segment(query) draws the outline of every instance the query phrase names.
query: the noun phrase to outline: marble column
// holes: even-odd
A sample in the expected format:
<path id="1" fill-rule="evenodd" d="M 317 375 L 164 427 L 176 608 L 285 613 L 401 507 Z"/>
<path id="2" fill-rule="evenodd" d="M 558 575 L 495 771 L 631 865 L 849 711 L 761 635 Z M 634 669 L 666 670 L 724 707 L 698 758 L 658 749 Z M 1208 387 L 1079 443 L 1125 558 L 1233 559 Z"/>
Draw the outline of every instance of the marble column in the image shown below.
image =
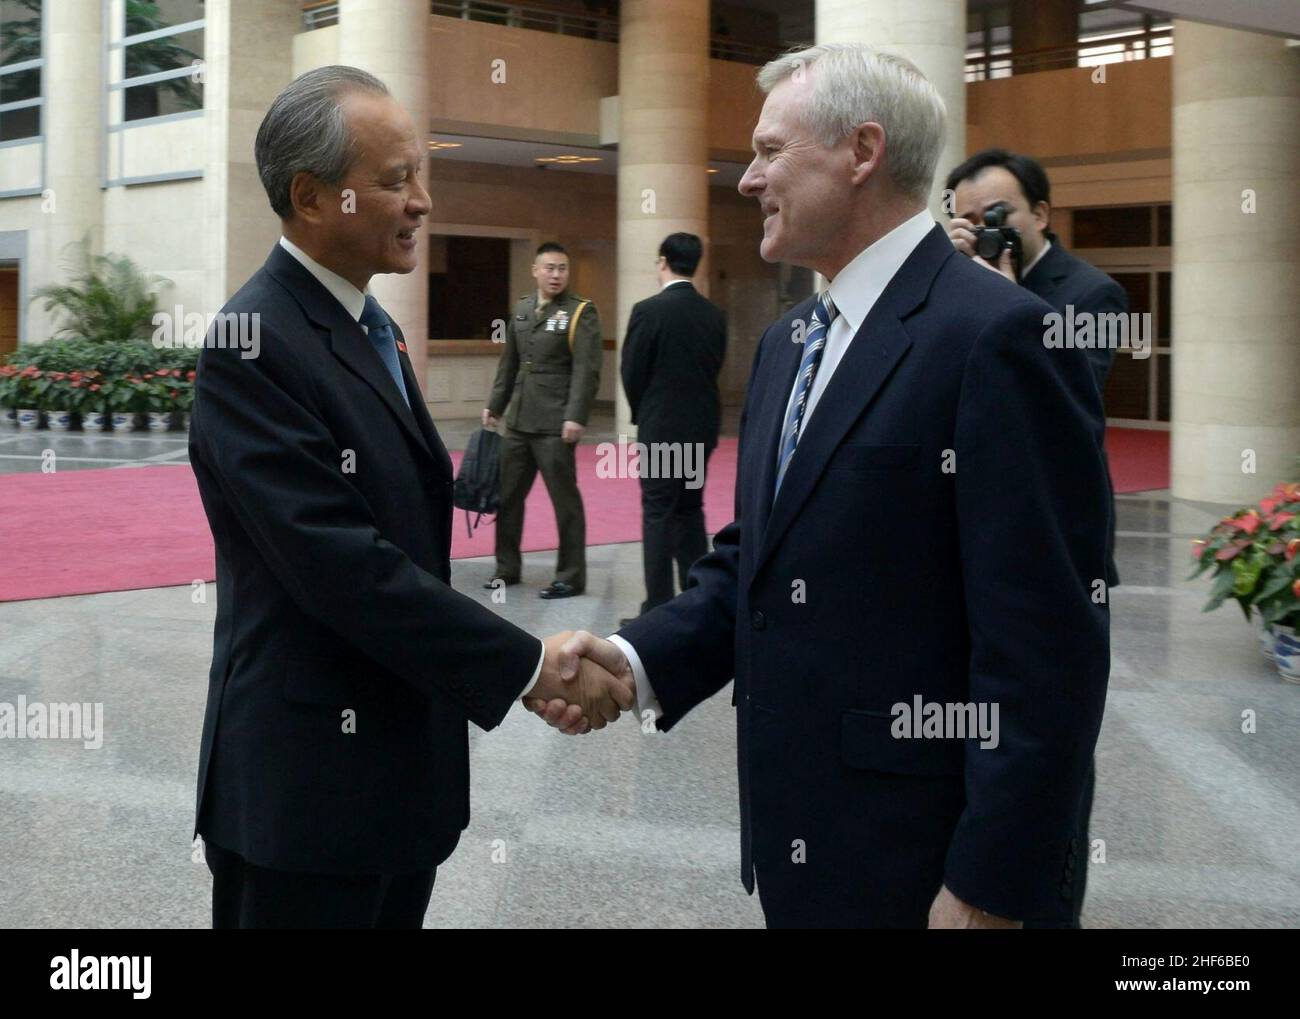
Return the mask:
<path id="1" fill-rule="evenodd" d="M 936 168 L 936 180 L 930 204 L 936 217 L 941 217 L 941 185 L 948 172 L 965 158 L 965 96 L 966 0 L 859 0 L 816 0 L 816 39 L 818 43 L 861 43 L 902 55 L 914 63 L 936 88 L 947 107 L 947 139 Z"/>
<path id="2" fill-rule="evenodd" d="M 40 200 L 42 229 L 33 230 L 28 291 L 42 285 L 67 281 L 65 263 L 72 253 L 68 246 L 89 236 L 91 251 L 100 254 L 103 237 L 101 194 L 98 169 L 101 164 L 103 78 L 87 69 L 100 67 L 104 44 L 98 4 L 90 17 L 81 4 L 44 3 L 44 41 L 42 133 L 44 137 L 45 191 Z M 47 315 L 40 301 L 28 305 L 28 340 L 38 342 L 52 336 L 57 318 Z"/>
<path id="3" fill-rule="evenodd" d="M 654 263 L 662 239 L 672 232 L 691 232 L 702 238 L 706 254 L 696 275 L 696 287 L 707 293 L 708 267 L 708 176 L 709 0 L 623 0 L 620 13 L 617 282 L 618 306 L 614 322 L 619 349 L 614 364 L 617 369 L 626 325 L 633 305 L 657 291 Z M 617 387 L 617 424 L 618 432 L 631 435 L 630 413 L 621 385 Z"/>
<path id="4" fill-rule="evenodd" d="M 1300 267 L 1300 53 L 1281 38 L 1179 21 L 1174 32 L 1173 97 L 1172 491 L 1177 497 L 1227 503 L 1254 501 L 1280 480 L 1295 480 L 1300 444 L 1300 320 L 1294 311 Z"/>
<path id="5" fill-rule="evenodd" d="M 427 0 L 339 0 L 339 62 L 367 70 L 383 80 L 399 103 L 407 109 L 426 142 L 429 134 L 432 15 Z M 422 386 L 427 385 L 428 289 L 429 251 L 426 237 L 419 248 L 419 264 L 411 274 L 376 276 L 371 283 L 372 292 L 405 333 L 411 365 Z"/>

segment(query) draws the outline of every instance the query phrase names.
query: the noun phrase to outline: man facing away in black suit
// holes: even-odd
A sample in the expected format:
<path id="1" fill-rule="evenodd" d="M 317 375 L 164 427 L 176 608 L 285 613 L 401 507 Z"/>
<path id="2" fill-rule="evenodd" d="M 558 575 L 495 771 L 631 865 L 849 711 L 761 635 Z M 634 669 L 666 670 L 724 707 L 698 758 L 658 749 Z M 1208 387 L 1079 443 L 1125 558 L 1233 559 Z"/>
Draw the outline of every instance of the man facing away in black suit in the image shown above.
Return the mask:
<path id="1" fill-rule="evenodd" d="M 1100 398 L 1083 351 L 1044 342 L 1045 302 L 957 253 L 926 208 L 946 123 L 944 105 L 931 83 L 907 60 L 858 45 L 825 45 L 779 57 L 758 73 L 766 98 L 753 138 L 754 157 L 739 186 L 763 211 L 762 258 L 810 267 L 830 281 L 828 291 L 796 306 L 767 329 L 758 343 L 741 419 L 735 518 L 692 569 L 688 590 L 602 641 L 581 630 L 561 650 L 592 657 L 636 687 L 639 712 L 653 711 L 665 731 L 732 680 L 737 722 L 741 878 L 772 926 L 1009 927 L 1058 912 L 1079 854 L 1078 804 L 1101 721 L 1109 667 L 1108 606 L 1092 597 L 1105 574 L 1108 501 L 1098 428 Z M 529 703 L 548 719 L 554 706 Z"/>
<path id="2" fill-rule="evenodd" d="M 420 927 L 438 866 L 452 852 L 469 818 L 467 722 L 493 729 L 521 694 L 578 702 L 552 716 L 571 732 L 602 726 L 632 704 L 632 691 L 594 669 L 566 683 L 558 673 L 559 634 L 542 642 L 450 587 L 452 464 L 427 410 L 399 329 L 366 288 L 373 275 L 415 271 L 431 201 L 420 180 L 427 142 L 381 81 L 355 67 L 331 66 L 304 73 L 275 98 L 256 135 L 255 162 L 283 234 L 262 268 L 223 307 L 221 343 L 213 331 L 200 354 L 189 450 L 216 551 L 218 605 L 200 754 L 196 821 L 213 879 L 213 924 L 217 927 Z M 229 343 L 227 322 L 256 322 L 256 343 Z"/>
<path id="3" fill-rule="evenodd" d="M 670 600 L 674 596 L 673 567 L 675 562 L 681 589 L 685 589 L 690 566 L 709 551 L 702 507 L 708 457 L 716 446 L 720 424 L 720 400 L 717 381 L 726 350 L 726 320 L 723 311 L 696 290 L 692 281 L 704 251 L 699 236 L 677 232 L 663 239 L 656 263 L 661 292 L 636 304 L 631 311 L 622 353 L 621 374 L 638 440 L 644 450 L 640 477 L 643 523 L 643 562 L 646 590 L 642 614 Z"/>
<path id="4" fill-rule="evenodd" d="M 955 247 L 978 264 L 994 266 L 977 256 L 973 247 L 975 225 L 982 224 L 985 211 L 999 202 L 1009 210 L 1005 224 L 1020 231 L 1025 265 L 1018 281 L 1004 251 L 996 270 L 1043 299 L 1060 315 L 1092 315 L 1097 322 L 1102 315 L 1128 313 L 1127 293 L 1116 280 L 1067 251 L 1050 228 L 1050 183 L 1044 168 L 1031 157 L 993 147 L 976 153 L 951 171 L 945 184 L 956 214 L 949 224 L 949 235 Z M 1086 886 L 1088 854 L 1080 856 L 1072 876 L 1069 908 L 1061 917 L 1032 926 L 1079 927 Z M 1099 393 L 1103 393 L 1116 353 L 1115 348 L 1099 345 L 1085 349 Z M 1086 843 L 1094 797 L 1095 766 L 1089 772 L 1081 803 L 1081 829 Z M 1114 556 L 1115 523 L 1112 492 L 1112 508 L 1106 582 L 1108 590 L 1117 586 L 1120 580 Z M 1098 423 L 1104 435 L 1104 413 Z"/>

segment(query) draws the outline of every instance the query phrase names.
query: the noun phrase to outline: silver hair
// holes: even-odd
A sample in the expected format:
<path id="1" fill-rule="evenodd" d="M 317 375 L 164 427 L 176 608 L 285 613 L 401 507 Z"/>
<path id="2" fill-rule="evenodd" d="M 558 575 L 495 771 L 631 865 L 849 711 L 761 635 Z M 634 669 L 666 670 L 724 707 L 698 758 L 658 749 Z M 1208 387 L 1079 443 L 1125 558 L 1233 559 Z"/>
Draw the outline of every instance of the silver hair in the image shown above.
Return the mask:
<path id="1" fill-rule="evenodd" d="M 835 146 L 862 123 L 875 122 L 885 130 L 885 169 L 898 189 L 908 196 L 927 199 L 944 142 L 946 107 L 936 89 L 914 64 L 901 56 L 875 50 L 863 44 L 823 44 L 785 54 L 762 67 L 757 76 L 758 87 L 768 94 L 783 80 L 807 73 L 814 65 L 818 68 L 802 115 L 817 142 L 827 147 Z"/>
<path id="2" fill-rule="evenodd" d="M 389 96 L 388 87 L 377 77 L 361 69 L 344 65 L 331 65 L 309 71 L 294 79 L 273 101 L 257 132 L 254 148 L 257 169 L 273 210 L 284 220 L 292 214 L 290 186 L 295 174 L 306 171 L 328 183 L 336 184 L 342 181 L 355 159 L 354 142 L 342 109 L 342 99 L 355 91 Z"/>

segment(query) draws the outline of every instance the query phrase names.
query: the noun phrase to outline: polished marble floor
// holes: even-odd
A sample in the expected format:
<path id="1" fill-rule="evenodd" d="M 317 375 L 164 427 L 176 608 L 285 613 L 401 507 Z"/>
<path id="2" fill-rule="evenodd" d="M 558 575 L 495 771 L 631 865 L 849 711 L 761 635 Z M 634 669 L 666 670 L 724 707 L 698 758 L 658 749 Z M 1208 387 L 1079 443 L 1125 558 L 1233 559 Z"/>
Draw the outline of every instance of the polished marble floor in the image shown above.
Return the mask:
<path id="1" fill-rule="evenodd" d="M 1098 753 L 1093 838 L 1104 841 L 1105 862 L 1092 865 L 1084 924 L 1095 927 L 1296 927 L 1300 920 L 1300 687 L 1284 684 L 1260 654 L 1235 607 L 1201 615 L 1206 584 L 1186 581 L 1188 539 L 1206 529 L 1226 509 L 1148 494 L 1118 498 L 1118 560 L 1125 584 L 1113 592 L 1113 673 Z M 0 604 L 0 700 L 102 702 L 105 734 L 99 750 L 61 741 L 0 740 L 0 927 L 198 927 L 208 923 L 209 876 L 190 845 L 195 769 L 215 602 L 194 603 L 189 586 Z M 674 733 L 645 736 L 631 719 L 582 740 L 562 738 L 519 709 L 491 734 L 471 728 L 473 820 L 454 857 L 440 870 L 426 926 L 752 927 L 762 924 L 761 912 L 739 883 L 734 728 L 726 694 L 698 708 Z M 640 599 L 640 546 L 628 543 L 591 549 L 587 596 L 555 604 L 534 595 L 551 577 L 553 553 L 526 556 L 525 581 L 497 610 L 537 633 L 580 627 L 607 633 Z M 97 467 L 185 462 L 183 436 L 81 437 L 0 435 L 0 473 L 23 470 L 48 446 Z M 492 561 L 463 559 L 453 564 L 453 584 L 479 598 Z M 443 428 L 453 447 L 473 426 L 462 421 Z M 610 432 L 608 416 L 593 427 L 593 440 Z"/>

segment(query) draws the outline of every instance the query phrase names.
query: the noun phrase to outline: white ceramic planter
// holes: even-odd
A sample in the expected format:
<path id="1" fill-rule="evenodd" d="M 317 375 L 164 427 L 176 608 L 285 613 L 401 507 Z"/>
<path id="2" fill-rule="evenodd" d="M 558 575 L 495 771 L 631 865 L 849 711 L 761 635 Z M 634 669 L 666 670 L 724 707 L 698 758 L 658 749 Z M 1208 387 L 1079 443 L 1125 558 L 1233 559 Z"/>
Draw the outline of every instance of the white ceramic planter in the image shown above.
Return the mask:
<path id="1" fill-rule="evenodd" d="M 135 422 L 135 415 L 131 413 L 114 412 L 111 416 L 112 425 L 114 431 L 123 432 L 128 432 L 132 430 Z"/>
<path id="2" fill-rule="evenodd" d="M 148 430 L 151 432 L 165 432 L 170 428 L 171 420 L 171 416 L 170 412 L 147 412 Z"/>
<path id="3" fill-rule="evenodd" d="M 53 431 L 62 432 L 66 432 L 71 428 L 73 421 L 73 412 L 65 410 L 54 410 L 46 412 L 46 423 L 48 428 Z"/>
<path id="4" fill-rule="evenodd" d="M 17 423 L 19 428 L 25 430 L 34 430 L 39 427 L 40 419 L 40 410 L 32 408 L 19 408 L 16 412 Z"/>
<path id="5" fill-rule="evenodd" d="M 102 412 L 87 411 L 81 413 L 81 417 L 82 427 L 85 432 L 92 433 L 100 433 L 104 432 L 107 426 L 107 415 Z"/>

